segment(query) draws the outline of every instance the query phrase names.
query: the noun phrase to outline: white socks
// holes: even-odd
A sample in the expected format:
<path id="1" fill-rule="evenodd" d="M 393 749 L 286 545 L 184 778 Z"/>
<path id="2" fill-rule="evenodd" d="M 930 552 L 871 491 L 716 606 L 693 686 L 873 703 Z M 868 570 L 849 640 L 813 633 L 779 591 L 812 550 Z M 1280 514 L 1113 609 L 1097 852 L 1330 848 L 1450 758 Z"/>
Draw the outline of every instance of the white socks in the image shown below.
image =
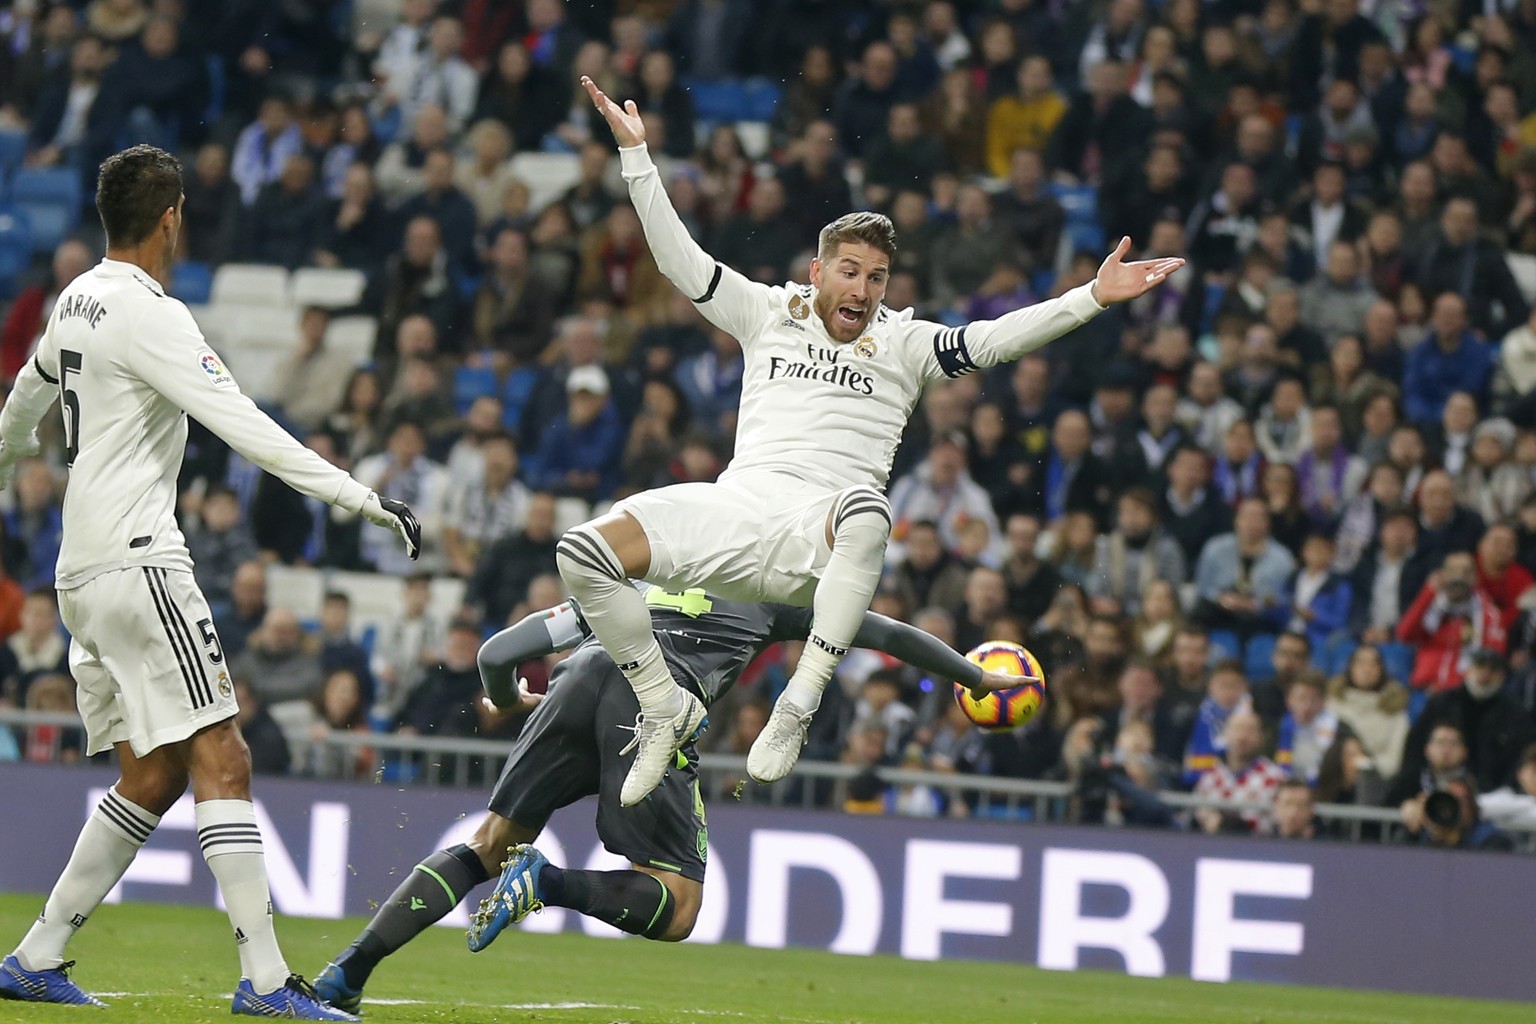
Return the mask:
<path id="1" fill-rule="evenodd" d="M 641 708 L 648 716 L 673 716 L 681 709 L 681 694 L 665 663 L 653 633 L 650 612 L 643 595 L 630 584 L 615 553 L 597 530 L 585 524 L 567 531 L 557 546 L 556 558 L 560 574 L 580 606 L 581 613 L 604 648 L 630 682 Z"/>
<path id="2" fill-rule="evenodd" d="M 73 933 L 81 927 L 120 879 L 161 818 L 118 795 L 115 785 L 91 814 L 80 833 L 71 856 L 47 900 L 43 912 L 14 951 L 23 969 L 37 971 L 54 969 L 64 962 L 63 952 Z"/>
<path id="3" fill-rule="evenodd" d="M 845 492 L 833 514 L 833 551 L 813 597 L 813 628 L 795 671 L 781 698 L 808 712 L 819 708 L 822 693 L 852 642 L 868 610 L 882 575 L 885 546 L 891 529 L 890 507 L 883 495 L 870 488 L 859 487 Z"/>
<path id="4" fill-rule="evenodd" d="M 286 984 L 290 972 L 276 941 L 261 835 L 256 824 L 253 805 L 247 800 L 222 799 L 199 802 L 196 806 L 196 822 L 203 855 L 220 888 L 235 934 L 243 977 L 249 980 L 257 994 L 272 993 Z"/>

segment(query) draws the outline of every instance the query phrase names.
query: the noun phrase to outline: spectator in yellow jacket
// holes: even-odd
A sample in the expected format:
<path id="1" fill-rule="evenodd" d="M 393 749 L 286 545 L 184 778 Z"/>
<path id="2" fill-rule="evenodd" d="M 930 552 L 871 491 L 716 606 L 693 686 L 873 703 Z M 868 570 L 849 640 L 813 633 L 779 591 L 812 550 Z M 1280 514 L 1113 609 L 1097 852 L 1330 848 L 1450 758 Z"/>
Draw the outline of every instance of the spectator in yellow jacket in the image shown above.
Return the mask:
<path id="1" fill-rule="evenodd" d="M 1017 74 L 1018 93 L 996 99 L 990 108 L 987 127 L 987 162 L 989 174 L 1003 179 L 1008 177 L 1012 153 L 1019 147 L 1042 151 L 1067 108 L 1065 99 L 1055 91 L 1050 63 L 1044 56 L 1032 56 L 1022 61 Z"/>

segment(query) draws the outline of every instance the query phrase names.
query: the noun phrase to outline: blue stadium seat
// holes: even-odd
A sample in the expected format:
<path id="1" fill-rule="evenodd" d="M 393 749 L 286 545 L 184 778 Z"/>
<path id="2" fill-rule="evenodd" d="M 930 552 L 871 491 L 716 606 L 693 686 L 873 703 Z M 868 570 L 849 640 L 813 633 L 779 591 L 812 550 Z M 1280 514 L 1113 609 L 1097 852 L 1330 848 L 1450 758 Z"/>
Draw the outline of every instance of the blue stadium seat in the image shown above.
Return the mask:
<path id="1" fill-rule="evenodd" d="M 32 245 L 30 221 L 25 213 L 4 205 L 0 210 L 0 299 L 8 299 L 14 296 L 21 276 L 30 264 L 32 252 Z"/>
<path id="2" fill-rule="evenodd" d="M 1047 268 L 1035 272 L 1031 279 L 1031 287 L 1037 297 L 1044 298 L 1050 295 L 1055 282 L 1056 275 L 1053 269 Z"/>
<path id="3" fill-rule="evenodd" d="M 478 275 L 470 273 L 461 273 L 455 276 L 455 285 L 462 301 L 467 303 L 472 302 L 479 285 L 480 279 Z"/>
<path id="4" fill-rule="evenodd" d="M 1324 670 L 1330 675 L 1342 674 L 1347 669 L 1349 661 L 1359 645 L 1351 639 L 1344 639 L 1333 644 L 1329 650 L 1327 664 Z"/>
<path id="5" fill-rule="evenodd" d="M 223 58 L 215 53 L 207 56 L 206 66 L 208 89 L 208 103 L 201 115 L 207 126 L 215 125 L 222 117 L 224 109 L 227 89 L 227 77 Z"/>
<path id="6" fill-rule="evenodd" d="M 767 122 L 772 120 L 782 96 L 782 91 L 778 85 L 765 79 L 752 79 L 746 83 L 746 116 L 740 120 Z"/>
<path id="7" fill-rule="evenodd" d="M 479 398 L 496 394 L 498 384 L 495 371 L 488 367 L 461 366 L 455 372 L 453 391 L 455 405 L 460 415 L 466 414 L 474 401 Z"/>
<path id="8" fill-rule="evenodd" d="M 1273 634 L 1257 633 L 1248 640 L 1244 657 L 1244 673 L 1251 682 L 1262 682 L 1271 680 L 1276 675 L 1271 661 L 1276 644 L 1276 638 Z"/>
<path id="9" fill-rule="evenodd" d="M 1218 282 L 1206 282 L 1201 320 L 1199 329 L 1202 336 L 1212 330 L 1216 313 L 1225 297 L 1227 289 L 1225 285 Z"/>
<path id="10" fill-rule="evenodd" d="M 175 297 L 190 305 L 206 305 L 209 301 L 211 291 L 213 274 L 212 269 L 208 264 L 198 261 L 183 261 L 173 265 L 171 291 Z"/>
<path id="11" fill-rule="evenodd" d="M 726 80 L 717 82 L 691 81 L 686 84 L 694 106 L 695 119 L 708 122 L 730 122 L 755 119 L 750 116 L 752 108 L 747 87 L 739 82 Z"/>
<path id="12" fill-rule="evenodd" d="M 1407 685 L 1411 677 L 1415 653 L 1410 645 L 1393 643 L 1383 645 L 1381 650 L 1388 677 Z"/>
<path id="13" fill-rule="evenodd" d="M 27 137 L 25 133 L 14 131 L 0 131 L 0 178 L 6 177 L 14 170 L 20 166 L 24 158 L 27 146 Z"/>
<path id="14" fill-rule="evenodd" d="M 1105 234 L 1101 225 L 1095 221 L 1069 221 L 1066 228 L 1073 252 L 1085 251 L 1096 254 L 1102 253 L 1105 248 Z"/>
<path id="15" fill-rule="evenodd" d="M 1234 659 L 1241 659 L 1242 645 L 1236 633 L 1224 630 L 1215 630 L 1210 633 L 1209 640 L 1213 660 Z"/>
<path id="16" fill-rule="evenodd" d="M 1425 690 L 1410 690 L 1410 696 L 1407 711 L 1411 723 L 1416 721 L 1422 712 L 1429 699 L 1429 693 Z"/>
<path id="17" fill-rule="evenodd" d="M 1091 185 L 1068 185 L 1052 182 L 1047 187 L 1047 191 L 1062 207 L 1068 222 L 1089 222 L 1097 220 L 1097 189 Z"/>
<path id="18" fill-rule="evenodd" d="M 82 180 L 76 169 L 19 169 L 13 177 L 10 190 L 12 203 L 28 215 L 32 229 L 33 252 L 50 252 L 78 227 L 82 198 Z"/>
<path id="19" fill-rule="evenodd" d="M 522 413 L 539 380 L 539 371 L 528 368 L 523 368 L 514 371 L 509 375 L 503 387 L 502 396 L 504 407 L 503 425 L 515 434 L 520 428 Z"/>

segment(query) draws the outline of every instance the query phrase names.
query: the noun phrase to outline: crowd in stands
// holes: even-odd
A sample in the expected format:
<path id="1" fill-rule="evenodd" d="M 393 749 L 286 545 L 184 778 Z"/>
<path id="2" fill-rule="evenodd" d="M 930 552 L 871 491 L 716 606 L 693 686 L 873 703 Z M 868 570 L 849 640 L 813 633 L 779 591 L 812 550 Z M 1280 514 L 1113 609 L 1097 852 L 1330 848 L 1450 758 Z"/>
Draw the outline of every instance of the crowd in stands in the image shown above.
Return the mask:
<path id="1" fill-rule="evenodd" d="M 1312 837 L 1314 801 L 1394 807 L 1412 836 L 1441 845 L 1507 847 L 1500 825 L 1536 819 L 1536 0 L 843 0 L 358 1 L 340 4 L 97 0 L 8 5 L 0 13 L 0 121 L 26 132 L 28 165 L 76 167 L 87 182 L 100 158 L 128 139 L 172 146 L 186 158 L 185 259 L 356 268 L 369 279 L 358 309 L 379 324 L 373 357 L 359 366 L 326 350 L 327 309 L 305 310 L 271 411 L 323 456 L 415 508 L 427 533 L 423 561 L 409 564 L 389 535 L 301 498 L 195 426 L 183 476 L 184 526 L 230 662 L 258 770 L 355 777 L 373 766 L 312 741 L 333 729 L 499 738 L 518 728 L 479 707 L 473 652 L 486 632 L 562 599 L 553 543 L 569 523 L 637 489 L 715 477 L 729 458 L 744 357 L 659 274 L 619 178 L 613 138 L 575 84 L 580 74 L 637 103 L 675 207 L 706 248 L 757 281 L 805 280 L 817 229 L 850 208 L 888 211 L 899 234 L 886 303 L 950 325 L 998 316 L 1086 282 L 1121 235 L 1144 257 L 1188 254 L 1189 265 L 1145 298 L 1112 310 L 1017 363 L 943 383 L 927 393 L 898 452 L 889 490 L 897 521 L 875 607 L 966 649 L 985 639 L 1025 643 L 1048 669 L 1049 703 L 1025 729 L 982 735 L 933 680 L 865 651 L 850 654 L 811 729 L 812 758 L 1074 782 L 1071 819 Z M 70 707 L 66 646 L 49 593 L 64 476 L 57 448 L 20 470 L 0 520 L 0 702 L 35 709 Z M 276 563 L 408 577 L 397 615 L 362 632 L 339 592 L 312 622 L 267 602 L 266 568 Z M 101 255 L 90 216 L 5 309 L 0 374 L 21 367 L 58 290 Z M 744 753 L 799 653 L 786 643 L 766 652 L 716 715 L 706 747 Z M 988 814 L 987 804 L 868 779 L 848 809 L 932 815 Z M 744 76 L 767 82 L 778 98 L 752 125 L 704 117 L 695 98 Z M 68 729 L 0 730 L 0 758 L 79 758 Z M 512 165 L 525 153 L 565 154 L 575 183 L 546 203 Z M 1273 804 L 1272 811 L 1173 813 L 1155 794 L 1175 789 Z M 464 606 L 449 618 L 429 608 L 429 576 L 464 580 Z"/>

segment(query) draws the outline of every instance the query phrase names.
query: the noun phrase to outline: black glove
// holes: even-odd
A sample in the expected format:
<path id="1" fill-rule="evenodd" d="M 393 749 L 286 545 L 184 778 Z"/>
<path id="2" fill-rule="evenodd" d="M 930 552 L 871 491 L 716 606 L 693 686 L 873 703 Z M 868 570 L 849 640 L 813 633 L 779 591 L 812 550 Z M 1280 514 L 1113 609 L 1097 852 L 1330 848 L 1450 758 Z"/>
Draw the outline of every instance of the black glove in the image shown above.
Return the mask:
<path id="1" fill-rule="evenodd" d="M 361 514 L 372 523 L 396 531 L 405 542 L 409 558 L 415 560 L 420 556 L 422 531 L 418 520 L 408 506 L 402 501 L 380 496 L 371 492 L 364 503 Z"/>

